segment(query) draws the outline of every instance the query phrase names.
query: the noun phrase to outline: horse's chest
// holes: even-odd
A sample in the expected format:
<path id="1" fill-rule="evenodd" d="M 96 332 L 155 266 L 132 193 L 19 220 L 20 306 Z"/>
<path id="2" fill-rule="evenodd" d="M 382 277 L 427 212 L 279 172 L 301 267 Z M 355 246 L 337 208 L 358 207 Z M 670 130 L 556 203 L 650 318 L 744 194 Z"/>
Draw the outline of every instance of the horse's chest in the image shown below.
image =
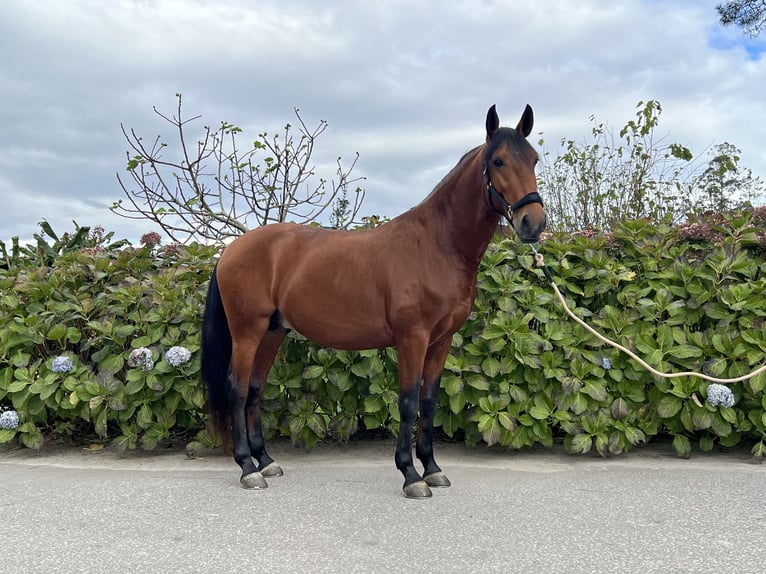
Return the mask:
<path id="1" fill-rule="evenodd" d="M 459 289 L 455 289 L 451 292 L 442 293 L 441 300 L 441 304 L 435 307 L 436 312 L 435 317 L 442 326 L 447 330 L 451 330 L 455 331 L 460 329 L 467 319 L 472 309 L 476 290 L 469 285 Z"/>

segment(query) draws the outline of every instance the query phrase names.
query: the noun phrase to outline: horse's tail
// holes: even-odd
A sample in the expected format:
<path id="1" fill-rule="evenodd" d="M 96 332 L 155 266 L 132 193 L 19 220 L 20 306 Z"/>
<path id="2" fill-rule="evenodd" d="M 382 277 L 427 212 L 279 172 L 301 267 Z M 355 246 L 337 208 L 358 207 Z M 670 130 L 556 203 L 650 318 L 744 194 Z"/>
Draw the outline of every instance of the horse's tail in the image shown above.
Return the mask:
<path id="1" fill-rule="evenodd" d="M 206 301 L 203 320 L 201 347 L 202 351 L 201 360 L 202 381 L 207 390 L 207 407 L 214 429 L 224 440 L 225 445 L 230 434 L 230 411 L 227 390 L 227 381 L 232 349 L 231 335 L 219 289 L 216 274 L 216 266 L 211 274 Z"/>

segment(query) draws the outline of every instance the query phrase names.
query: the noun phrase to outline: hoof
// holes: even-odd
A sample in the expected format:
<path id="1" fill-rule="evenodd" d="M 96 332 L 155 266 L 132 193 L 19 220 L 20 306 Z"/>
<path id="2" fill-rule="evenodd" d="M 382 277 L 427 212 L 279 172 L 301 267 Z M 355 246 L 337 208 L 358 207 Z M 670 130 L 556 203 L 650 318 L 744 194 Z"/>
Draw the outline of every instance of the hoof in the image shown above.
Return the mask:
<path id="1" fill-rule="evenodd" d="M 240 480 L 241 486 L 246 489 L 250 489 L 257 490 L 264 489 L 268 487 L 267 483 L 260 472 L 256 472 L 243 476 Z"/>
<path id="2" fill-rule="evenodd" d="M 276 463 L 272 462 L 262 469 L 260 470 L 260 474 L 264 477 L 280 477 L 284 475 L 282 468 Z"/>
<path id="3" fill-rule="evenodd" d="M 443 472 L 439 471 L 424 477 L 424 480 L 428 486 L 439 488 L 452 486 L 450 481 Z"/>
<path id="4" fill-rule="evenodd" d="M 407 485 L 404 485 L 403 490 L 405 497 L 419 499 L 432 497 L 432 493 L 427 483 L 423 480 Z"/>

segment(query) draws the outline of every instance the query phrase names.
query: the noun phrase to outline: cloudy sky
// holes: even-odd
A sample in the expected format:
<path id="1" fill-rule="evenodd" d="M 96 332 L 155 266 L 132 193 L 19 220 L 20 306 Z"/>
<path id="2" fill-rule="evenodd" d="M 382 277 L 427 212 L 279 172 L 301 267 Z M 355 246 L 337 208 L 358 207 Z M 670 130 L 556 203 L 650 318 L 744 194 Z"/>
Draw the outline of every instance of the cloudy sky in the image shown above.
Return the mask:
<path id="1" fill-rule="evenodd" d="M 657 99 L 663 104 L 660 133 L 703 156 L 708 147 L 727 140 L 742 149 L 742 164 L 766 179 L 765 38 L 750 42 L 736 29 L 720 29 L 714 0 L 542 0 L 535 2 L 479 0 L 414 2 L 399 0 L 316 2 L 312 0 L 5 0 L 0 7 L 0 192 L 0 239 L 32 236 L 40 219 L 47 219 L 56 231 L 72 230 L 72 219 L 81 225 L 99 225 L 133 241 L 152 228 L 149 222 L 132 222 L 112 214 L 107 207 L 123 196 L 114 174 L 125 171 L 127 146 L 120 129 L 121 123 L 147 138 L 173 135 L 151 107 L 172 115 L 177 91 L 183 93 L 185 113 L 203 116 L 190 130 L 225 120 L 243 127 L 246 142 L 293 119 L 292 109 L 298 107 L 309 125 L 325 119 L 329 125 L 316 150 L 318 167 L 360 153 L 355 173 L 366 177 L 364 212 L 395 216 L 422 199 L 465 151 L 482 142 L 487 108 L 496 103 L 502 124 L 514 126 L 527 102 L 535 109 L 535 133 L 542 132 L 551 152 L 562 137 L 584 140 L 590 132 L 592 114 L 618 129 L 633 116 L 638 100 Z"/>

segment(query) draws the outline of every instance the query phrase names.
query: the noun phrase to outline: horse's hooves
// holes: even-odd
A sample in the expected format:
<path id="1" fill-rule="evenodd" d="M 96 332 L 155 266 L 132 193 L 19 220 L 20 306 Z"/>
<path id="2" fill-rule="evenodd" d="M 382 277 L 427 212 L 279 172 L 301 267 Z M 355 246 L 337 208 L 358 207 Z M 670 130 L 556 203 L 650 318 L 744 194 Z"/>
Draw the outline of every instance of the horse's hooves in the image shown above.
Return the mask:
<path id="1" fill-rule="evenodd" d="M 273 462 L 269 464 L 264 468 L 259 471 L 263 477 L 280 477 L 284 475 L 284 473 L 282 469 L 277 463 Z"/>
<path id="2" fill-rule="evenodd" d="M 246 489 L 252 489 L 256 490 L 268 488 L 268 485 L 262 474 L 259 472 L 255 472 L 244 476 L 240 479 L 241 486 Z"/>
<path id="3" fill-rule="evenodd" d="M 408 485 L 404 485 L 403 490 L 405 497 L 410 498 L 428 498 L 432 496 L 432 493 L 427 483 L 423 480 L 421 480 Z"/>
<path id="4" fill-rule="evenodd" d="M 443 487 L 447 487 L 451 486 L 451 482 L 442 471 L 438 471 L 424 477 L 424 480 L 428 486 L 438 488 Z"/>

